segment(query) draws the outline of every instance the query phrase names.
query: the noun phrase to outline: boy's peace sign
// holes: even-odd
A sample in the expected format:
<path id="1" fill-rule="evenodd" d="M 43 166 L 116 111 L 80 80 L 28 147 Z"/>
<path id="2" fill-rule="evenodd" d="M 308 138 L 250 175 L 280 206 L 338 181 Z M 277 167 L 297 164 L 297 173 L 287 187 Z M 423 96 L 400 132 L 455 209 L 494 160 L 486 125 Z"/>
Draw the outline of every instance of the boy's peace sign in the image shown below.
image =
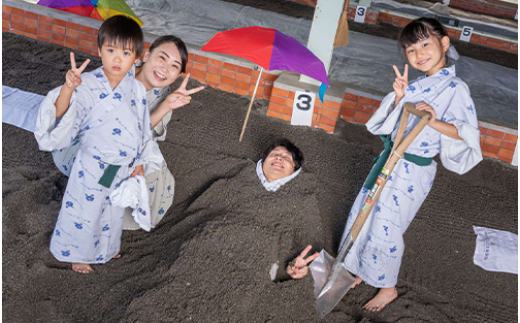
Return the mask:
<path id="1" fill-rule="evenodd" d="M 177 90 L 169 95 L 168 96 L 165 101 L 168 105 L 169 109 L 172 110 L 176 109 L 190 103 L 191 99 L 191 94 L 194 94 L 204 89 L 204 86 L 202 86 L 189 90 L 186 89 L 187 84 L 190 77 L 190 73 L 187 73 L 183 81 Z"/>
<path id="2" fill-rule="evenodd" d="M 393 68 L 397 76 L 393 84 L 393 88 L 397 98 L 401 98 L 404 97 L 404 92 L 405 90 L 408 86 L 408 64 L 405 64 L 403 75 L 401 75 L 398 68 L 394 65 L 393 64 Z"/>
<path id="3" fill-rule="evenodd" d="M 70 88 L 70 89 L 74 89 L 80 85 L 82 81 L 81 80 L 81 74 L 89 63 L 91 59 L 87 59 L 78 69 L 76 66 L 75 58 L 73 52 L 70 53 L 71 69 L 67 72 L 66 77 L 66 86 Z"/>

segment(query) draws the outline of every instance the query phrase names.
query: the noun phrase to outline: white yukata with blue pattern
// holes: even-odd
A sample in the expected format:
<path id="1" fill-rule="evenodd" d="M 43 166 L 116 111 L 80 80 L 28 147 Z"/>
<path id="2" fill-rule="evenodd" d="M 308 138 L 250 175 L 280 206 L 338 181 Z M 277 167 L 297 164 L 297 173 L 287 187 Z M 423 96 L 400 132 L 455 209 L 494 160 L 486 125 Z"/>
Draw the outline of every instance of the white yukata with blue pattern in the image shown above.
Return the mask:
<path id="1" fill-rule="evenodd" d="M 152 138 L 152 131 L 149 112 L 146 103 L 144 86 L 134 78 L 135 68 L 132 68 L 115 89 L 111 87 L 101 67 L 93 71 L 81 74 L 82 83 L 73 93 L 68 110 L 61 120 L 56 120 L 56 109 L 54 104 L 62 87 L 50 91 L 41 104 L 36 126 L 35 135 L 41 150 L 58 150 L 73 146 L 77 147 L 76 155 L 72 160 L 69 179 L 63 199 L 61 210 L 51 239 L 50 252 L 60 261 L 78 263 L 105 263 L 119 253 L 124 209 L 112 205 L 108 196 L 123 180 L 127 179 L 137 165 L 146 164 L 149 172 L 159 170 L 163 159 L 157 144 Z M 121 165 L 109 189 L 98 183 L 108 165 Z"/>
<path id="2" fill-rule="evenodd" d="M 160 170 L 149 173 L 147 171 L 146 182 L 149 193 L 149 197 L 152 228 L 156 226 L 162 219 L 173 202 L 175 182 L 174 177 L 168 169 L 165 160 Z M 70 171 L 78 149 L 77 145 L 73 145 L 66 148 L 53 151 L 53 158 L 56 165 L 61 172 L 67 176 L 70 176 Z M 155 88 L 146 92 L 146 96 L 147 104 L 151 113 L 158 107 L 171 92 L 168 86 L 163 88 Z M 153 130 L 153 139 L 156 141 L 165 141 L 167 130 L 167 125 L 171 117 L 171 111 L 161 119 Z M 139 224 L 135 221 L 132 215 L 133 209 L 127 208 L 124 215 L 123 230 L 136 230 L 140 228 Z M 138 62 L 138 66 L 143 62 Z"/>
<path id="3" fill-rule="evenodd" d="M 423 157 L 433 157 L 440 153 L 440 159 L 446 168 L 459 174 L 464 174 L 482 160 L 480 145 L 480 137 L 475 109 L 467 85 L 455 75 L 455 66 L 443 69 L 430 77 L 423 76 L 410 83 L 405 92 L 405 96 L 394 110 L 395 92 L 391 93 L 385 97 L 380 107 L 366 125 L 370 132 L 377 135 L 391 134 L 394 142 L 403 107 L 406 102 L 418 103 L 424 101 L 435 109 L 438 119 L 454 125 L 458 131 L 458 135 L 464 140 L 457 140 L 444 135 L 427 125 L 405 152 Z M 346 258 L 344 267 L 370 285 L 377 288 L 388 288 L 396 285 L 404 248 L 403 235 L 430 191 L 436 172 L 437 165 L 434 160 L 429 166 L 420 166 L 401 158 L 396 165 L 380 196 Z M 356 199 L 350 212 L 342 239 L 343 244 L 370 190 L 362 188 Z M 418 117 L 411 114 L 406 128 L 405 137 L 418 122 Z"/>

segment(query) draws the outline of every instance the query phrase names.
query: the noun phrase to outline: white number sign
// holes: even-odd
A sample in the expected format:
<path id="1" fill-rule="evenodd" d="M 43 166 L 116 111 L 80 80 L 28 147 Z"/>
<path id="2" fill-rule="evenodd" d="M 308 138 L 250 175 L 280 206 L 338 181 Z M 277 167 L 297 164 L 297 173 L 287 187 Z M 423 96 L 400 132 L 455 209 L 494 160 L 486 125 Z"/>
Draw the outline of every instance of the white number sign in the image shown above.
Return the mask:
<path id="1" fill-rule="evenodd" d="M 515 16 L 515 20 L 518 20 L 518 9 Z"/>
<path id="2" fill-rule="evenodd" d="M 358 5 L 356 9 L 356 12 L 354 21 L 360 23 L 364 23 L 367 11 L 367 7 Z"/>
<path id="3" fill-rule="evenodd" d="M 311 92 L 296 91 L 293 105 L 293 109 L 291 121 L 291 125 L 300 125 L 311 126 L 313 113 L 314 109 L 314 104 L 316 97 L 316 93 Z"/>
<path id="4" fill-rule="evenodd" d="M 468 42 L 470 41 L 474 28 L 470 27 L 464 26 L 461 33 L 460 40 Z"/>
<path id="5" fill-rule="evenodd" d="M 443 0 L 443 4 L 448 5 L 450 4 L 450 0 Z"/>

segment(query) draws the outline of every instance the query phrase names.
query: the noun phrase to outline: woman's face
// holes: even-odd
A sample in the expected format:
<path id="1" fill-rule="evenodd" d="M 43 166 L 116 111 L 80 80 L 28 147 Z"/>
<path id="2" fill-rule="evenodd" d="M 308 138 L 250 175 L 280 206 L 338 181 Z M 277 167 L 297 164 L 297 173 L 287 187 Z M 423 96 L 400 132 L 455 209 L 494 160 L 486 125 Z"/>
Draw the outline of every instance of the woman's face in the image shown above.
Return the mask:
<path id="1" fill-rule="evenodd" d="M 151 90 L 153 88 L 161 88 L 171 85 L 178 77 L 181 72 L 182 64 L 180 53 L 176 46 L 173 42 L 166 42 L 155 48 L 154 48 L 152 52 L 148 51 L 144 54 L 142 68 L 137 78 L 144 84 L 147 91 Z"/>
<path id="2" fill-rule="evenodd" d="M 294 173 L 295 164 L 293 160 L 292 155 L 285 147 L 279 146 L 270 152 L 263 162 L 262 167 L 265 176 L 268 182 L 282 178 L 286 177 Z"/>

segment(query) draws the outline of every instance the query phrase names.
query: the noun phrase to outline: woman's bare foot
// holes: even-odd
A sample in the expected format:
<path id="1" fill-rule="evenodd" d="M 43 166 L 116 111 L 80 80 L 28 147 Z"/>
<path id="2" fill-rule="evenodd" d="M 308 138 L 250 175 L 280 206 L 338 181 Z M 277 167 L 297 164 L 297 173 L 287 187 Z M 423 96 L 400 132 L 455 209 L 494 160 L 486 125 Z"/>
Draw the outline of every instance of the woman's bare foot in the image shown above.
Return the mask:
<path id="1" fill-rule="evenodd" d="M 72 263 L 72 270 L 78 273 L 85 274 L 87 274 L 93 271 L 93 269 L 89 264 L 79 263 Z"/>
<path id="2" fill-rule="evenodd" d="M 394 300 L 398 297 L 397 291 L 395 287 L 390 287 L 392 288 L 381 288 L 377 295 L 371 300 L 366 304 L 362 307 L 365 309 L 378 312 L 382 310 L 385 306 Z"/>
<path id="3" fill-rule="evenodd" d="M 363 281 L 360 277 L 356 277 L 354 284 L 351 287 L 352 289 L 361 284 Z"/>

